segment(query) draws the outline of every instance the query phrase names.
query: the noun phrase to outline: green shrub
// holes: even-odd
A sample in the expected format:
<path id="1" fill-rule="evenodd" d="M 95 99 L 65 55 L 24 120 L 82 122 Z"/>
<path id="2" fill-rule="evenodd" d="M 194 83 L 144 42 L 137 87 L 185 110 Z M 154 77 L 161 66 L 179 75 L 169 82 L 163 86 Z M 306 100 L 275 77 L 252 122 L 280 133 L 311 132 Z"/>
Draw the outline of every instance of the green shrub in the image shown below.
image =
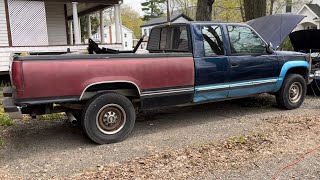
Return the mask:
<path id="1" fill-rule="evenodd" d="M 286 51 L 294 51 L 294 50 L 293 46 L 289 37 L 287 37 L 282 44 L 281 44 L 279 49 Z"/>
<path id="2" fill-rule="evenodd" d="M 37 116 L 37 119 L 42 120 L 51 120 L 62 119 L 66 117 L 65 113 L 53 113 L 55 114 L 41 115 Z"/>
<path id="3" fill-rule="evenodd" d="M 4 146 L 5 145 L 5 141 L 4 140 L 0 138 L 0 148 Z"/>

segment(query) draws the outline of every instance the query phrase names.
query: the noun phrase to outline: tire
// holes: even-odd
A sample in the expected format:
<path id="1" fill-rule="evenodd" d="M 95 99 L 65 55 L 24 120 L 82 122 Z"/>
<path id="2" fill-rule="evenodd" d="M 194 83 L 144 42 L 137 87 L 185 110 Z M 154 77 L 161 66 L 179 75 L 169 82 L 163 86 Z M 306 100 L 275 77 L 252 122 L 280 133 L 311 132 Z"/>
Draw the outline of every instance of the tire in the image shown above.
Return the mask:
<path id="1" fill-rule="evenodd" d="M 87 102 L 87 103 L 83 111 L 83 116 L 81 124 L 87 136 L 93 141 L 98 144 L 107 144 L 119 142 L 125 139 L 129 134 L 132 130 L 134 126 L 136 117 L 135 110 L 133 105 L 129 99 L 121 95 L 114 93 L 110 93 L 108 94 L 104 94 L 97 96 L 91 100 Z"/>
<path id="2" fill-rule="evenodd" d="M 288 74 L 285 79 L 280 90 L 276 93 L 276 100 L 279 106 L 284 109 L 290 110 L 295 109 L 300 107 L 304 101 L 306 95 L 307 87 L 305 80 L 301 75 L 295 74 Z"/>

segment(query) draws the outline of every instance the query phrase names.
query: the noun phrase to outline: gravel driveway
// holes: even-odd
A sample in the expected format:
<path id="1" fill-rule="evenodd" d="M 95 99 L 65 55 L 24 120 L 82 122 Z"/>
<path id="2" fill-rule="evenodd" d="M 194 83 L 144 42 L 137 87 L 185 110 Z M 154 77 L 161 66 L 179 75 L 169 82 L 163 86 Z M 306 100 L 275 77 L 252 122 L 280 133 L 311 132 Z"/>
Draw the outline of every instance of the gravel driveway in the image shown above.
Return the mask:
<path id="1" fill-rule="evenodd" d="M 36 120 L 34 121 L 16 121 L 15 125 L 5 130 L 6 146 L 0 150 L 0 173 L 5 178 L 13 177 L 34 178 L 66 177 L 75 176 L 85 171 L 94 171 L 102 167 L 107 164 L 118 162 L 122 162 L 139 157 L 145 157 L 154 152 L 171 151 L 183 148 L 196 146 L 212 142 L 220 141 L 235 136 L 252 133 L 255 129 L 263 124 L 265 119 L 272 117 L 281 115 L 291 117 L 307 115 L 315 115 L 319 114 L 320 102 L 320 98 L 314 97 L 308 97 L 305 103 L 300 109 L 289 111 L 285 111 L 277 108 L 274 97 L 269 95 L 260 95 L 254 97 L 236 100 L 206 104 L 189 107 L 184 107 L 151 111 L 145 112 L 139 115 L 134 129 L 129 138 L 122 142 L 115 144 L 98 146 L 90 142 L 83 134 L 79 128 L 73 127 L 65 120 L 45 121 Z M 272 179 L 272 173 L 264 173 L 267 171 L 249 171 L 245 176 L 241 176 L 240 172 L 233 170 L 229 172 L 227 171 L 214 173 L 203 177 L 208 179 L 225 177 L 229 179 L 238 179 L 242 177 L 245 179 L 256 179 L 259 177 L 263 179 Z M 279 161 L 279 157 L 274 157 L 260 163 L 259 167 L 271 168 L 273 173 L 279 167 L 274 164 L 275 159 Z M 315 171 L 320 168 L 319 163 L 319 152 L 314 161 L 310 160 L 307 166 L 314 167 Z M 287 157 L 282 157 L 282 161 L 292 160 L 292 156 Z M 312 140 L 320 143 L 320 137 Z M 302 163 L 300 166 L 304 167 Z"/>

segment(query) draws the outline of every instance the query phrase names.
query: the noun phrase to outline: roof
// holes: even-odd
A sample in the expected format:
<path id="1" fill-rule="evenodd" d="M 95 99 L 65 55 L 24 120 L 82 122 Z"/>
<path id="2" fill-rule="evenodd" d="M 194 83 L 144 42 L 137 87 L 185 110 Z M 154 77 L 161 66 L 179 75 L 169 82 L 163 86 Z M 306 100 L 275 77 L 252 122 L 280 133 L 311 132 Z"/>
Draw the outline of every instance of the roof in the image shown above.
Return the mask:
<path id="1" fill-rule="evenodd" d="M 148 21 L 142 25 L 140 26 L 143 27 L 157 25 L 166 23 L 167 22 L 167 18 L 166 16 L 164 17 L 154 18 Z M 188 20 L 189 21 L 194 21 L 191 18 L 186 15 L 182 13 L 180 14 L 175 14 L 170 17 L 170 22 L 173 22 L 179 18 L 182 17 Z"/>
<path id="2" fill-rule="evenodd" d="M 306 4 L 306 6 L 310 8 L 319 18 L 320 16 L 320 6 L 317 4 Z"/>

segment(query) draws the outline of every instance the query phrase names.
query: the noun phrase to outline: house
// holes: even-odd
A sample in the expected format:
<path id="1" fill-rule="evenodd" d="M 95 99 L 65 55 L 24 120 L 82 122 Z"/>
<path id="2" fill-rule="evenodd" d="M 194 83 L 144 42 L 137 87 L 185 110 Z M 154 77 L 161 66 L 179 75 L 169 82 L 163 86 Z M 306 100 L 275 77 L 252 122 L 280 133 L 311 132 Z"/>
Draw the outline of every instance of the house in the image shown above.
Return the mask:
<path id="1" fill-rule="evenodd" d="M 299 23 L 295 30 L 297 31 L 298 30 L 315 29 L 320 29 L 320 6 L 317 4 L 306 4 L 296 13 L 299 14 L 307 16 Z"/>
<path id="2" fill-rule="evenodd" d="M 167 23 L 167 17 L 165 16 L 166 17 L 161 17 L 152 19 L 146 22 L 142 25 L 141 24 L 142 35 L 149 36 L 150 34 L 151 29 L 155 26 Z M 193 21 L 191 18 L 186 15 L 182 13 L 178 14 L 173 14 L 170 18 L 170 23 L 183 23 L 191 21 Z M 143 42 L 140 47 L 140 49 L 145 49 L 147 45 L 147 43 L 146 42 Z"/>
<path id="3" fill-rule="evenodd" d="M 297 14 L 300 9 L 305 5 L 303 4 L 320 4 L 320 0 L 283 0 L 279 1 L 274 1 L 273 8 L 273 14 L 277 14 L 292 13 Z"/>
<path id="4" fill-rule="evenodd" d="M 125 50 L 132 50 L 133 48 L 133 31 L 123 25 L 121 25 L 121 30 L 122 37 L 121 35 L 123 48 Z M 105 41 L 108 44 L 112 44 L 116 43 L 116 40 L 115 23 L 110 23 L 105 25 L 105 31 L 104 29 L 105 35 L 104 33 Z M 100 34 L 99 30 L 98 33 L 95 34 L 91 37 L 95 40 L 97 40 L 101 41 Z"/>
<path id="5" fill-rule="evenodd" d="M 104 35 L 104 14 L 103 16 L 104 9 L 114 7 L 116 39 L 115 44 L 110 44 L 106 43 L 105 38 L 102 38 L 100 46 L 104 47 L 122 49 L 120 27 L 121 22 L 120 15 L 120 7 L 119 0 L 37 0 L 33 1 L 27 0 L 0 0 L 0 73 L 8 73 L 10 61 L 9 54 L 16 52 L 28 52 L 35 51 L 39 52 L 62 51 L 66 51 L 68 48 L 72 51 L 79 51 L 87 48 L 87 45 L 83 44 L 83 40 L 81 38 L 81 31 L 79 19 L 85 16 L 90 17 L 91 14 L 99 12 L 101 25 L 100 28 L 101 29 L 100 33 Z M 91 32 L 91 25 L 90 18 L 88 18 L 86 25 L 88 32 Z M 92 37 L 92 33 L 88 33 L 88 37 Z"/>

